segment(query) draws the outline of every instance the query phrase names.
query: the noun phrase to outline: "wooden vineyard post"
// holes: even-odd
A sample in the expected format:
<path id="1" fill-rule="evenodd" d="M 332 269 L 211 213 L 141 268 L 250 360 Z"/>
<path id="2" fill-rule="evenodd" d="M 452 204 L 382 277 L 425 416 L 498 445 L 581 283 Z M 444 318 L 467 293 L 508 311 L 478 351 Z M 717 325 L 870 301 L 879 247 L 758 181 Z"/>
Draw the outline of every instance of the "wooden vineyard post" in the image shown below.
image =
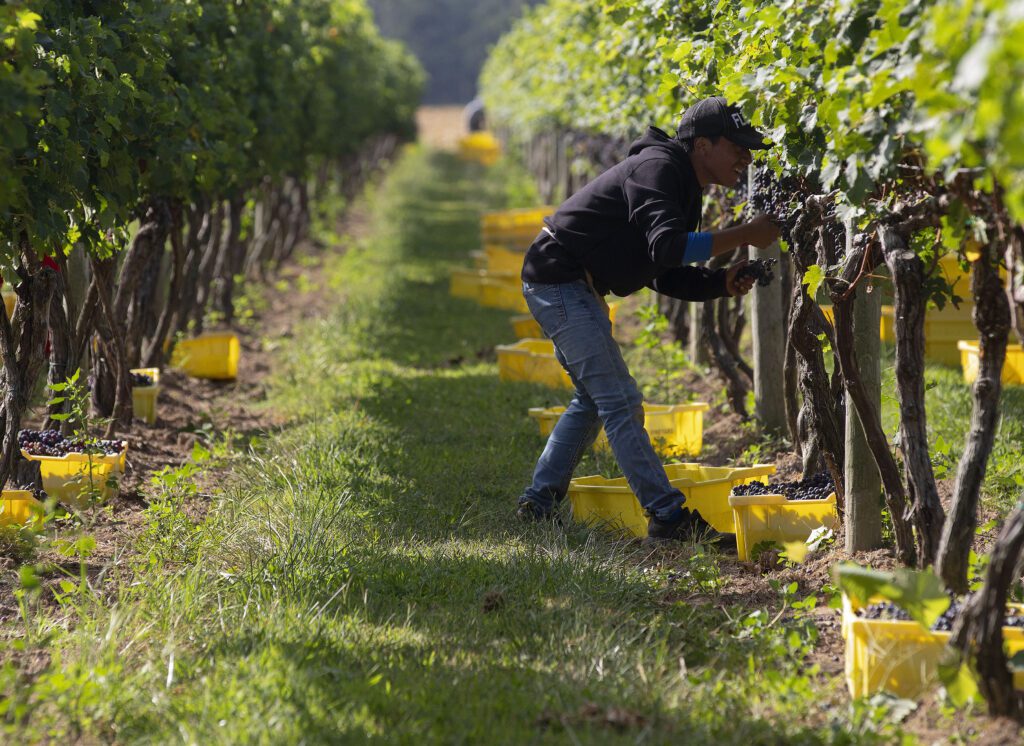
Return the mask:
<path id="1" fill-rule="evenodd" d="M 751 294 L 751 305 L 755 406 L 755 415 L 763 430 L 774 435 L 781 435 L 788 432 L 785 404 L 784 377 L 786 348 L 785 337 L 785 322 L 781 294 L 781 282 L 777 277 L 765 287 L 755 285 Z M 748 256 L 751 260 L 759 258 L 780 260 L 781 252 L 777 242 L 764 249 L 750 247 Z M 776 263 L 775 275 L 780 272 Z"/>
<path id="2" fill-rule="evenodd" d="M 774 435 L 785 435 L 789 430 L 786 409 L 785 376 L 786 348 L 786 319 L 784 314 L 781 254 L 779 245 L 777 241 L 764 249 L 749 246 L 749 259 L 776 259 L 773 281 L 764 287 L 755 284 L 750 296 L 751 322 L 755 404 L 755 416 L 764 432 Z M 753 188 L 755 166 L 750 164 L 747 174 L 748 194 Z"/>
<path id="3" fill-rule="evenodd" d="M 847 553 L 880 548 L 882 541 L 881 498 L 881 482 L 876 463 L 868 446 L 856 407 L 849 405 L 845 409 L 845 425 L 846 459 L 844 468 L 846 485 L 845 544 Z M 880 330 L 881 304 L 881 292 L 868 293 L 864 287 L 859 287 L 853 302 L 854 342 L 861 381 L 878 411 L 881 405 Z"/>
<path id="4" fill-rule="evenodd" d="M 703 340 L 702 328 L 703 302 L 690 302 L 689 312 L 690 326 L 690 332 L 688 340 L 688 355 L 692 364 L 703 366 L 707 366 L 710 360 L 706 345 Z"/>

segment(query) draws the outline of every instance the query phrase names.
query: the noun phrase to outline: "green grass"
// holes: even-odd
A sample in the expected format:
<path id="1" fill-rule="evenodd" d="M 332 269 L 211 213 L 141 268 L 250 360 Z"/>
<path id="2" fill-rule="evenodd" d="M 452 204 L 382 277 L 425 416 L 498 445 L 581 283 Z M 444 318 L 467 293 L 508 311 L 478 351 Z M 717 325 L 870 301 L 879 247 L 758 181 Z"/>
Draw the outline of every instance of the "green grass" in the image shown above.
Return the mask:
<path id="1" fill-rule="evenodd" d="M 153 485 L 146 534 L 99 588 L 68 587 L 56 610 L 26 589 L 17 663 L 0 670 L 2 727 L 15 740 L 217 743 L 741 743 L 862 743 L 893 738 L 882 709 L 848 705 L 842 680 L 822 677 L 806 658 L 815 641 L 814 628 L 801 613 L 775 614 L 795 599 L 789 587 L 763 610 L 721 595 L 728 580 L 715 556 L 692 551 L 646 559 L 637 546 L 587 529 L 518 525 L 511 513 L 542 445 L 525 408 L 560 400 L 545 388 L 500 383 L 490 349 L 512 337 L 506 314 L 448 297 L 446 272 L 478 244 L 478 210 L 532 199 L 509 170 L 485 176 L 447 156 L 417 151 L 407 154 L 370 201 L 371 234 L 328 261 L 325 273 L 338 305 L 279 346 L 270 403 L 293 424 L 243 452 L 220 448 L 215 458 L 232 469 L 207 519 L 194 527 L 179 508 L 196 489 L 191 468 L 166 473 Z M 40 672 L 27 663 L 41 652 L 54 657 Z"/>
<path id="2" fill-rule="evenodd" d="M 937 478 L 953 479 L 969 432 L 972 408 L 972 389 L 964 383 L 960 369 L 935 364 L 926 366 L 925 379 L 929 442 Z M 1003 388 L 1000 404 L 1001 420 L 992 453 L 989 459 L 983 491 L 983 500 L 989 508 L 1004 514 L 1015 505 L 1024 486 L 1024 466 L 1020 459 L 1020 445 L 1024 440 L 1024 387 L 1010 386 Z M 893 365 L 893 349 L 889 347 L 883 360 L 882 395 L 883 425 L 892 438 L 898 431 L 898 405 L 895 392 L 895 373 Z"/>

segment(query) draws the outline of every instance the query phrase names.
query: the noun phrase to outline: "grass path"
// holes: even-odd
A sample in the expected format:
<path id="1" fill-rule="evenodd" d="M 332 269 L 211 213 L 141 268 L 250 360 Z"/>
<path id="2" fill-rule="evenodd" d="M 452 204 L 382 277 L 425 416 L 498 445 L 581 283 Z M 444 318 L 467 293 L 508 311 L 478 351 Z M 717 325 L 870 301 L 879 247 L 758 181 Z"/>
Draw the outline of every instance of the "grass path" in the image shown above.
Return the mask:
<path id="1" fill-rule="evenodd" d="M 512 339 L 507 314 L 448 297 L 447 272 L 478 246 L 478 211 L 524 199 L 499 171 L 486 178 L 447 155 L 413 150 L 370 198 L 371 229 L 324 267 L 335 306 L 282 344 L 270 389 L 272 405 L 294 424 L 247 454 L 222 454 L 234 471 L 206 522 L 195 528 L 175 508 L 195 488 L 187 470 L 166 475 L 151 500 L 150 524 L 128 582 L 116 588 L 114 604 L 71 591 L 65 609 L 81 621 L 67 634 L 58 620 L 27 613 L 25 644 L 64 652 L 41 674 L 0 670 L 8 734 L 21 740 L 184 743 L 785 743 L 862 743 L 894 737 L 874 711 L 848 707 L 839 680 L 823 680 L 806 660 L 816 635 L 808 620 L 730 604 L 718 595 L 725 581 L 716 558 L 701 552 L 646 558 L 637 547 L 573 525 L 563 531 L 515 524 L 512 509 L 541 445 L 525 409 L 561 398 L 546 389 L 498 382 L 493 345 Z"/>

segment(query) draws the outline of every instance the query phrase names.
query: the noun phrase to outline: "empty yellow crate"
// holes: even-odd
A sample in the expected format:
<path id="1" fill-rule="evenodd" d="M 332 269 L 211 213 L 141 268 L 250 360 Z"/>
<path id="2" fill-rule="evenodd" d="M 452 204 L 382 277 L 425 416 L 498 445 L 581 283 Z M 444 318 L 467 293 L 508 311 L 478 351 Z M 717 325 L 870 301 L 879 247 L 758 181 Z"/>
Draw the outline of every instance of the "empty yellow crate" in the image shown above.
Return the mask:
<path id="1" fill-rule="evenodd" d="M 712 527 L 721 532 L 731 533 L 735 532 L 729 494 L 734 486 L 769 476 L 775 472 L 775 466 L 768 463 L 749 467 L 711 467 L 693 463 L 666 464 L 665 470 L 671 484 L 682 492 L 686 499 L 686 507 L 697 510 Z M 647 518 L 636 497 L 631 491 L 625 478 L 610 479 L 599 476 L 571 479 L 568 495 L 572 506 L 574 520 L 586 523 L 600 523 L 642 537 L 647 535 Z"/>
<path id="2" fill-rule="evenodd" d="M 549 340 L 541 339 L 523 339 L 512 345 L 500 345 L 496 348 L 500 379 L 507 381 L 524 381 L 542 384 L 555 388 L 574 388 L 571 379 L 554 355 L 553 343 Z"/>
<path id="3" fill-rule="evenodd" d="M 925 358 L 929 361 L 954 366 L 960 365 L 961 358 L 958 346 L 959 340 L 969 338 L 978 334 L 971 318 L 971 309 L 965 306 L 958 309 L 947 307 L 941 311 L 934 309 L 926 311 L 924 326 L 925 346 Z M 894 322 L 894 306 L 883 306 L 880 333 L 883 342 L 895 343 Z"/>
<path id="4" fill-rule="evenodd" d="M 240 344 L 237 336 L 232 333 L 209 333 L 193 339 L 181 340 L 174 346 L 171 362 L 172 367 L 180 368 L 187 374 L 193 377 L 215 379 L 236 379 L 240 352 Z"/>
<path id="5" fill-rule="evenodd" d="M 927 630 L 915 621 L 895 621 L 859 618 L 855 613 L 860 606 L 844 594 L 843 605 L 842 632 L 845 640 L 845 674 L 851 698 L 860 698 L 884 690 L 903 698 L 916 699 L 926 694 L 938 685 L 938 664 L 950 637 L 950 632 L 935 632 Z M 1004 627 L 1003 632 L 1007 653 L 1011 656 L 1024 649 L 1024 629 Z M 1017 670 L 1014 674 L 1014 688 L 1024 689 L 1024 672 Z M 1024 606 L 1012 604 L 1010 606 L 1024 611 Z M 886 599 L 874 598 L 872 603 Z"/>
<path id="6" fill-rule="evenodd" d="M 500 155 L 500 142 L 489 132 L 474 132 L 460 138 L 458 145 L 458 153 L 461 158 L 478 162 L 484 165 L 491 165 L 497 161 Z"/>
<path id="7" fill-rule="evenodd" d="M 736 530 L 738 558 L 749 562 L 752 548 L 762 541 L 772 541 L 784 547 L 789 558 L 800 563 L 805 557 L 807 552 L 806 541 L 813 531 L 822 526 L 838 531 L 839 521 L 836 506 L 836 496 L 833 492 L 826 500 L 788 500 L 780 494 L 729 496 Z"/>
<path id="8" fill-rule="evenodd" d="M 3 490 L 0 505 L 0 525 L 16 525 L 28 523 L 34 516 L 42 515 L 44 511 L 43 505 L 33 496 L 32 492 L 25 490 Z"/>
<path id="9" fill-rule="evenodd" d="M 479 269 L 460 268 L 452 270 L 450 277 L 449 293 L 453 297 L 462 298 L 475 301 L 479 303 L 482 297 L 483 277 L 480 273 L 485 270 Z"/>
<path id="10" fill-rule="evenodd" d="M 159 381 L 160 372 L 158 368 L 140 368 L 131 370 L 131 373 L 141 374 L 150 376 L 154 382 L 152 386 L 132 386 L 132 392 L 134 417 L 145 420 L 151 426 L 156 420 L 156 403 L 160 388 Z"/>
<path id="11" fill-rule="evenodd" d="M 1006 358 L 1002 369 L 1001 378 L 1003 384 L 1012 385 L 1024 385 L 1024 349 L 1021 345 L 1009 344 L 1006 351 Z M 979 355 L 979 342 L 971 340 L 959 340 L 958 347 L 961 356 L 960 360 L 965 382 L 972 385 L 977 378 L 980 364 Z"/>
<path id="12" fill-rule="evenodd" d="M 481 230 L 486 233 L 495 233 L 508 232 L 526 228 L 532 229 L 536 226 L 538 230 L 543 226 L 543 219 L 556 211 L 556 207 L 551 205 L 542 205 L 537 207 L 519 208 L 486 212 L 481 215 Z"/>
<path id="13" fill-rule="evenodd" d="M 522 271 L 525 255 L 525 250 L 517 250 L 495 245 L 485 245 L 483 252 L 484 268 L 492 272 L 505 272 L 512 273 L 518 278 Z"/>
<path id="14" fill-rule="evenodd" d="M 510 322 L 513 328 L 513 332 L 517 339 L 536 338 L 542 338 L 544 335 L 539 325 L 531 314 L 521 314 L 510 317 Z"/>
<path id="15" fill-rule="evenodd" d="M 494 277 L 493 272 L 489 278 L 483 280 L 481 289 L 480 304 L 486 307 L 521 312 L 527 311 L 528 307 L 522 291 L 522 284 L 517 278 L 513 281 L 508 278 L 500 277 Z"/>
<path id="16" fill-rule="evenodd" d="M 645 418 L 645 427 L 656 449 L 672 455 L 698 455 L 702 447 L 703 413 L 709 409 L 708 403 L 695 402 L 677 405 L 644 404 Z M 548 436 L 565 410 L 564 406 L 547 408 L 529 408 L 528 415 L 537 421 L 541 436 Z M 610 451 L 610 446 L 603 428 L 594 444 L 595 450 Z"/>
<path id="17" fill-rule="evenodd" d="M 506 272 L 494 272 L 483 269 L 458 268 L 451 271 L 449 290 L 450 295 L 475 301 L 485 306 L 525 312 L 527 308 L 522 293 L 522 284 L 518 273 Z"/>

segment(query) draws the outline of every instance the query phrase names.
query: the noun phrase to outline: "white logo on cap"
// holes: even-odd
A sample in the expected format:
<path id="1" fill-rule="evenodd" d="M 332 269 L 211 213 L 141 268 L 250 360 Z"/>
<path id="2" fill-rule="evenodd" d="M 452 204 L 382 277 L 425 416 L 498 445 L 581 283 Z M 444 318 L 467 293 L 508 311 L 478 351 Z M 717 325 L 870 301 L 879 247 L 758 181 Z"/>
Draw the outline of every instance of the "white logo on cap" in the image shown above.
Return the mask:
<path id="1" fill-rule="evenodd" d="M 742 114 L 738 112 L 732 112 L 731 116 L 735 126 L 737 129 L 741 128 L 747 124 L 747 123 Z"/>

